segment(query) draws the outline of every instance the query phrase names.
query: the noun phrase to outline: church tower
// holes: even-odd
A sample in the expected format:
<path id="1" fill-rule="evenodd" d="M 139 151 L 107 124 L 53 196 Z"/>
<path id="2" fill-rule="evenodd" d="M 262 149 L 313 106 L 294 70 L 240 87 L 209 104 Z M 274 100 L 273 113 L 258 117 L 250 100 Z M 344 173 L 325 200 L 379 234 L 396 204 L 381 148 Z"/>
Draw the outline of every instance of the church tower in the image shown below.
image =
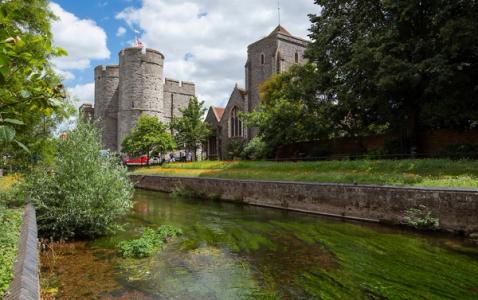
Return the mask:
<path id="1" fill-rule="evenodd" d="M 293 36 L 283 27 L 279 25 L 267 36 L 259 40 L 248 46 L 248 59 L 246 65 L 246 78 L 245 78 L 247 94 L 246 109 L 247 112 L 252 112 L 258 107 L 260 102 L 259 87 L 263 83 L 273 75 L 288 70 L 290 66 L 297 64 L 301 64 L 305 63 L 304 52 L 308 42 L 301 38 Z M 249 129 L 248 138 L 254 138 L 257 134 L 257 130 L 253 128 Z"/>

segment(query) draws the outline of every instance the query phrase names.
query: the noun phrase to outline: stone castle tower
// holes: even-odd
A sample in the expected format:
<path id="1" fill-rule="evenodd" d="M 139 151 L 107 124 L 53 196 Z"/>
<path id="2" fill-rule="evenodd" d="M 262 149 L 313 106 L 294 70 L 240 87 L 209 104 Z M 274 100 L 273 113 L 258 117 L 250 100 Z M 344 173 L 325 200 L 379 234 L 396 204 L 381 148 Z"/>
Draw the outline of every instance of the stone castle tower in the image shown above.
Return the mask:
<path id="1" fill-rule="evenodd" d="M 122 142 L 134 126 L 139 117 L 144 114 L 157 116 L 163 123 L 169 124 L 172 119 L 181 115 L 180 109 L 187 107 L 191 98 L 195 96 L 195 84 L 190 82 L 182 82 L 170 79 L 164 79 L 163 72 L 165 58 L 163 54 L 153 49 L 143 49 L 139 47 L 122 49 L 119 54 L 119 65 L 105 66 L 96 66 L 95 71 L 95 100 L 94 113 L 95 119 L 99 121 L 102 127 L 102 140 L 105 148 L 114 151 L 120 152 Z"/>

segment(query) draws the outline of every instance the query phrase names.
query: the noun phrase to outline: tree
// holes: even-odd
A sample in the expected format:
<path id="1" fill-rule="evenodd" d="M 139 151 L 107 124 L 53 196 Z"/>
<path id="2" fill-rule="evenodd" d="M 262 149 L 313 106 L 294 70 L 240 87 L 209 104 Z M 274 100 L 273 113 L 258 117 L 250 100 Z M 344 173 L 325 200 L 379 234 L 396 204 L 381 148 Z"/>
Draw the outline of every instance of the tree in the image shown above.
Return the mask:
<path id="1" fill-rule="evenodd" d="M 204 106 L 204 101 L 200 102 L 195 96 L 190 101 L 187 108 L 181 109 L 182 117 L 173 120 L 172 127 L 176 132 L 175 138 L 178 145 L 185 145 L 186 148 L 193 151 L 194 159 L 196 159 L 197 150 L 203 141 L 206 140 L 210 133 L 210 130 L 208 126 L 203 120 L 203 116 L 207 109 Z"/>
<path id="2" fill-rule="evenodd" d="M 162 153 L 173 150 L 176 146 L 167 126 L 161 122 L 156 116 L 142 115 L 137 121 L 136 125 L 122 143 L 122 150 L 133 155 L 149 155 L 153 152 L 157 152 Z"/>
<path id="3" fill-rule="evenodd" d="M 258 110 L 254 112 L 242 115 L 249 127 L 255 127 L 259 129 L 259 135 L 266 144 L 270 150 L 274 151 L 278 147 L 287 143 L 315 140 L 328 137 L 334 123 L 330 119 L 330 113 L 331 103 L 326 101 L 320 101 L 316 93 L 315 66 L 308 64 L 303 66 L 292 66 L 289 71 L 278 74 L 263 83 L 260 88 L 261 103 Z"/>
<path id="4" fill-rule="evenodd" d="M 477 1 L 427 0 L 383 1 L 379 0 L 354 1 L 350 0 L 317 0 L 314 2 L 322 7 L 321 14 L 311 16 L 312 25 L 310 37 L 312 41 L 305 56 L 318 68 L 315 74 L 317 92 L 337 106 L 333 112 L 339 115 L 334 119 L 339 120 L 350 113 L 353 121 L 365 129 L 370 125 L 387 127 L 402 134 L 402 144 L 404 152 L 417 145 L 417 131 L 437 128 L 470 129 L 478 123 L 478 22 L 478 5 Z"/>
<path id="5" fill-rule="evenodd" d="M 54 72 L 50 62 L 52 57 L 66 55 L 64 49 L 52 47 L 52 35 L 50 31 L 50 22 L 56 18 L 48 8 L 48 0 L 17 0 L 17 1 L 0 1 L 0 120 L 0 125 L 7 134 L 3 134 L 3 146 L 1 152 L 17 157 L 23 157 L 26 152 L 18 151 L 19 147 L 24 148 L 24 144 L 34 153 L 41 151 L 41 145 L 50 140 L 53 125 L 57 124 L 67 117 L 72 112 L 66 100 L 60 78 Z M 10 120 L 16 120 L 14 124 Z"/>
<path id="6" fill-rule="evenodd" d="M 20 183 L 20 188 L 35 205 L 40 235 L 47 238 L 61 239 L 78 238 L 91 238 L 110 233 L 117 228 L 119 219 L 127 213 L 132 205 L 132 199 L 134 188 L 127 176 L 127 171 L 114 156 L 106 156 L 101 155 L 102 144 L 97 126 L 80 120 L 76 128 L 69 132 L 66 139 L 56 141 L 55 160 L 52 165 L 41 165 L 24 176 L 24 183 Z"/>

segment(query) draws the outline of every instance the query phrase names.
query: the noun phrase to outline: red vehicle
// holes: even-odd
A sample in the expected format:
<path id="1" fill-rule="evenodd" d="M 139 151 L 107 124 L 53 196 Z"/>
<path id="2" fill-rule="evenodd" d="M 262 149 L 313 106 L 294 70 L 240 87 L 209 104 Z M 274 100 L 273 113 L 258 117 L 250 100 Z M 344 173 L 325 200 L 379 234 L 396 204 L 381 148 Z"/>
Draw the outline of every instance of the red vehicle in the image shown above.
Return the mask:
<path id="1" fill-rule="evenodd" d="M 132 158 L 126 159 L 125 164 L 129 166 L 141 165 L 141 166 L 149 164 L 148 163 L 148 161 L 149 159 L 147 155 L 144 155 L 137 158 Z"/>

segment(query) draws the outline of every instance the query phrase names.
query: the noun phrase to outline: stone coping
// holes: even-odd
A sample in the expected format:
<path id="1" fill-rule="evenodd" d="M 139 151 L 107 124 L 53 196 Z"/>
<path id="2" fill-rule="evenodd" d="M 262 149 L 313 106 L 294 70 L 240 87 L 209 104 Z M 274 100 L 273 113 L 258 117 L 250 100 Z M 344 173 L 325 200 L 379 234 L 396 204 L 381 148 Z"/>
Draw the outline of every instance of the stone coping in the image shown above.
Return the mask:
<path id="1" fill-rule="evenodd" d="M 38 248 L 37 227 L 35 210 L 32 204 L 27 204 L 25 209 L 19 242 L 17 257 L 14 266 L 14 277 L 6 294 L 3 300 L 21 300 L 40 299 L 39 268 Z"/>
<path id="2" fill-rule="evenodd" d="M 347 187 L 348 188 L 369 188 L 373 189 L 380 188 L 403 190 L 432 191 L 445 192 L 449 191 L 452 192 L 474 192 L 478 193 L 478 188 L 445 187 L 424 186 L 394 185 L 365 184 L 342 183 L 322 182 L 291 181 L 279 180 L 242 179 L 228 179 L 211 177 L 175 176 L 148 174 L 137 174 L 131 173 L 128 177 L 151 177 L 168 178 L 210 180 L 216 180 L 226 182 L 260 183 L 279 184 L 284 184 L 288 185 L 293 184 L 307 185 L 322 186 Z"/>

